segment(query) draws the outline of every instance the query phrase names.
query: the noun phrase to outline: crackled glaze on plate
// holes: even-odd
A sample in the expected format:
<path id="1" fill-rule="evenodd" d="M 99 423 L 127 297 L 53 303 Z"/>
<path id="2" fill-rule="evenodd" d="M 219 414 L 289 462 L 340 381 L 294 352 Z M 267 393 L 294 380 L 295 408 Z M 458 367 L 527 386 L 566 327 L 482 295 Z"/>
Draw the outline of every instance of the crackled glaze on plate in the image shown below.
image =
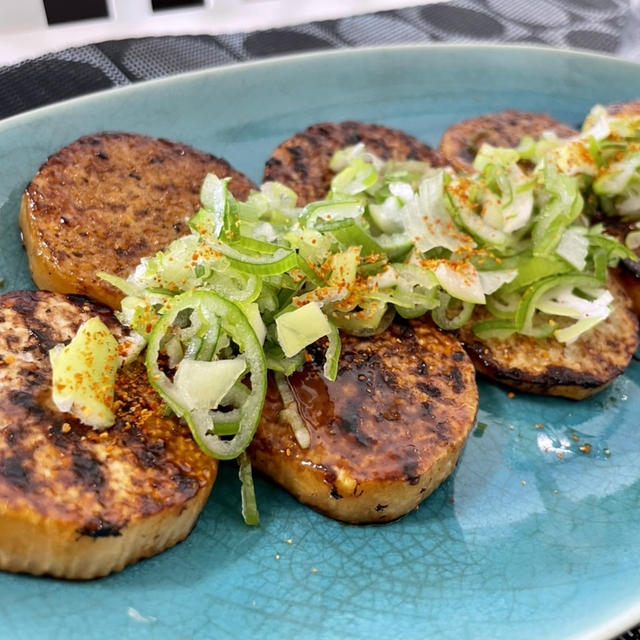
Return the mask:
<path id="1" fill-rule="evenodd" d="M 238 484 L 233 464 L 225 466 L 192 536 L 172 550 L 98 582 L 78 583 L 5 574 L 0 575 L 0 637 L 21 640 L 37 637 L 75 639 L 107 638 L 370 638 L 609 638 L 640 620 L 640 365 L 633 361 L 626 374 L 598 396 L 580 403 L 523 395 L 509 399 L 505 389 L 482 381 L 479 422 L 452 477 L 417 510 L 398 522 L 383 526 L 344 526 L 312 512 L 266 481 L 256 481 L 262 524 L 258 529 L 245 527 L 240 518 Z M 640 92 L 640 67 L 604 57 L 531 48 L 415 46 L 309 55 L 224 68 L 147 83 L 63 103 L 0 122 L 0 275 L 6 279 L 5 290 L 32 286 L 16 225 L 20 191 L 48 154 L 83 134 L 100 130 L 128 130 L 181 140 L 223 157 L 257 181 L 270 150 L 282 139 L 318 120 L 358 119 L 400 127 L 434 145 L 448 123 L 483 112 L 511 108 L 546 111 L 570 124 L 577 124 L 592 104 L 636 98 Z M 589 454 L 579 450 L 586 442 L 592 446 Z"/>

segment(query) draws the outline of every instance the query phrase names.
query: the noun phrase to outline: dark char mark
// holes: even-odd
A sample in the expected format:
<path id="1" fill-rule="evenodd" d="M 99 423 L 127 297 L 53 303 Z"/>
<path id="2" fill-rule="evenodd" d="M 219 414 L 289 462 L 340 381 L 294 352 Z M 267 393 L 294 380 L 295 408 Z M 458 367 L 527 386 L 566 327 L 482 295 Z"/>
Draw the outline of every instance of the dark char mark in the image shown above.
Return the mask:
<path id="1" fill-rule="evenodd" d="M 47 375 L 40 369 L 33 369 L 21 368 L 19 371 L 19 375 L 23 382 L 23 389 L 33 389 L 44 386 L 46 384 L 48 385 Z"/>
<path id="2" fill-rule="evenodd" d="M 72 453 L 72 469 L 74 474 L 79 480 L 83 486 L 97 489 L 103 486 L 105 481 L 99 462 L 90 456 L 82 453 Z"/>
<path id="3" fill-rule="evenodd" d="M 360 446 L 369 447 L 376 443 L 374 442 L 376 441 L 360 430 L 357 419 L 357 408 L 356 413 L 350 415 L 356 415 L 350 419 L 344 417 L 334 419 L 333 424 L 338 427 L 344 432 L 353 436 Z M 347 410 L 351 411 L 352 407 L 348 405 Z"/>
<path id="4" fill-rule="evenodd" d="M 149 442 L 145 436 L 139 425 L 132 424 L 129 428 L 123 430 L 122 435 L 123 443 L 135 456 L 140 465 L 146 468 L 158 468 L 164 465 L 164 454 L 166 447 L 165 441 L 160 439 L 154 442 Z"/>
<path id="5" fill-rule="evenodd" d="M 8 426 L 3 430 L 5 437 L 6 442 L 13 447 L 21 438 L 23 432 L 20 428 L 16 427 L 12 427 Z"/>
<path id="6" fill-rule="evenodd" d="M 7 301 L 12 308 L 18 313 L 28 318 L 33 316 L 36 307 L 38 302 L 38 292 L 34 291 L 26 291 L 22 292 L 16 292 L 13 297 L 13 301 L 9 296 Z"/>
<path id="7" fill-rule="evenodd" d="M 603 383 L 603 379 L 586 372 L 579 372 L 562 366 L 549 366 L 540 374 L 531 374 L 518 368 L 502 369 L 497 366 L 481 343 L 472 344 L 464 344 L 470 356 L 481 363 L 496 380 L 517 382 L 535 385 L 542 390 L 558 386 L 572 386 L 586 389 L 600 387 Z"/>
<path id="8" fill-rule="evenodd" d="M 304 150 L 298 145 L 294 145 L 286 148 L 293 159 L 294 167 L 295 171 L 299 174 L 301 179 L 306 179 L 308 175 L 308 166 Z"/>
<path id="9" fill-rule="evenodd" d="M 107 521 L 99 517 L 95 517 L 90 520 L 86 526 L 78 529 L 77 532 L 81 535 L 88 536 L 94 538 L 115 536 L 114 537 L 122 535 L 121 530 L 126 524 L 119 524 Z"/>
<path id="10" fill-rule="evenodd" d="M 361 140 L 361 136 L 357 133 L 353 132 L 353 133 L 348 134 L 345 139 L 345 146 L 352 146 L 358 144 Z"/>
<path id="11" fill-rule="evenodd" d="M 403 461 L 403 471 L 410 485 L 415 485 L 420 481 L 420 476 L 417 472 L 418 466 L 418 460 L 417 453 L 414 447 L 410 447 L 405 450 L 405 458 Z"/>
<path id="12" fill-rule="evenodd" d="M 456 393 L 461 393 L 464 389 L 464 382 L 460 370 L 456 367 L 452 367 L 449 376 L 452 382 L 452 390 Z"/>
<path id="13" fill-rule="evenodd" d="M 423 392 L 432 398 L 436 398 L 441 396 L 441 391 L 434 384 L 420 382 L 416 384 L 417 389 Z"/>
<path id="14" fill-rule="evenodd" d="M 19 342 L 19 338 L 16 336 L 12 334 L 5 334 L 4 339 L 5 343 L 8 350 L 13 350 Z"/>
<path id="15" fill-rule="evenodd" d="M 278 167 L 282 165 L 282 161 L 279 159 L 275 157 L 271 157 L 267 160 L 266 165 L 269 168 Z"/>
<path id="16" fill-rule="evenodd" d="M 325 354 L 325 349 L 326 343 L 322 340 L 319 341 L 308 346 L 306 350 L 311 359 L 312 363 L 317 367 L 322 367 L 324 362 Z"/>
<path id="17" fill-rule="evenodd" d="M 38 342 L 39 347 L 43 350 L 48 351 L 52 349 L 56 344 L 56 342 L 49 333 L 43 330 L 34 328 L 30 328 L 29 331 L 32 336 L 35 337 Z"/>
<path id="18" fill-rule="evenodd" d="M 630 274 L 636 279 L 640 279 L 640 260 L 633 260 L 626 258 L 620 261 L 621 267 Z"/>
<path id="19" fill-rule="evenodd" d="M 29 475 L 26 469 L 22 466 L 21 461 L 17 456 L 13 456 L 0 461 L 0 475 L 4 477 L 10 484 L 21 490 L 25 490 L 29 484 Z"/>
<path id="20" fill-rule="evenodd" d="M 451 434 L 447 424 L 445 421 L 437 421 L 434 426 L 434 431 L 439 440 L 443 443 L 449 443 L 451 438 Z"/>
<path id="21" fill-rule="evenodd" d="M 197 487 L 194 479 L 180 473 L 175 473 L 177 474 L 172 475 L 172 479 L 176 486 L 176 493 L 183 494 L 192 495 Z"/>
<path id="22" fill-rule="evenodd" d="M 8 401 L 15 406 L 20 407 L 35 416 L 41 416 L 45 413 L 43 408 L 37 403 L 32 394 L 24 391 L 16 390 L 11 390 L 8 394 Z"/>

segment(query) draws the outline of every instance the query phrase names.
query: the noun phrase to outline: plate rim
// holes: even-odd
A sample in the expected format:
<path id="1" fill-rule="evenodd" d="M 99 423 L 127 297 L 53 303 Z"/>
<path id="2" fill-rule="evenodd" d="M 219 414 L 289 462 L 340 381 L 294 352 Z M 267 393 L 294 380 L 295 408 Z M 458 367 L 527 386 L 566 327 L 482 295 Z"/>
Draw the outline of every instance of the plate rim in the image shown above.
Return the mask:
<path id="1" fill-rule="evenodd" d="M 296 63 L 310 59 L 315 59 L 380 54 L 387 52 L 412 51 L 420 52 L 445 50 L 504 51 L 519 51 L 538 56 L 559 55 L 568 58 L 597 60 L 617 66 L 624 66 L 635 69 L 640 72 L 640 61 L 634 61 L 618 57 L 612 54 L 596 52 L 583 49 L 574 49 L 526 44 L 482 43 L 434 43 L 400 44 L 326 49 L 272 56 L 255 60 L 237 61 L 216 66 L 197 69 L 150 79 L 138 80 L 125 85 L 118 85 L 57 101 L 0 119 L 0 132 L 5 128 L 22 124 L 46 111 L 63 110 L 68 106 L 101 99 L 110 95 L 141 91 L 153 86 L 212 76 L 240 73 L 263 66 L 277 66 Z"/>

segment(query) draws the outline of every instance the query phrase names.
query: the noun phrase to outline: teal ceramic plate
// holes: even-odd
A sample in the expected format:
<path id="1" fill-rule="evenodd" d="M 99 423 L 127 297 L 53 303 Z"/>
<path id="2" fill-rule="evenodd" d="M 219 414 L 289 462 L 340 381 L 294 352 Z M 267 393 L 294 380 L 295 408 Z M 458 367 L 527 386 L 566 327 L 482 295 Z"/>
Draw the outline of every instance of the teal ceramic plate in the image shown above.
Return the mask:
<path id="1" fill-rule="evenodd" d="M 16 640 L 44 637 L 87 640 L 93 638 L 446 638 L 473 639 L 609 638 L 640 620 L 640 365 L 634 361 L 625 375 L 598 396 L 580 403 L 519 395 L 509 400 L 505 389 L 482 381 L 479 422 L 452 477 L 415 512 L 387 526 L 344 526 L 305 508 L 264 480 L 256 484 L 262 520 L 260 528 L 244 527 L 239 512 L 237 482 L 233 466 L 224 469 L 192 536 L 174 549 L 97 582 L 75 583 L 16 575 L 0 574 L 0 637 Z M 47 155 L 80 135 L 99 130 L 129 130 L 181 140 L 220 155 L 258 181 L 268 152 L 282 139 L 317 120 L 359 119 L 400 127 L 434 145 L 447 124 L 475 114 L 507 108 L 542 110 L 577 125 L 591 105 L 638 97 L 640 66 L 598 56 L 528 48 L 414 46 L 308 55 L 213 70 L 143 84 L 67 102 L 0 122 L 0 271 L 7 289 L 32 286 L 15 222 L 20 192 Z M 578 448 L 588 442 L 592 449 L 587 455 Z"/>

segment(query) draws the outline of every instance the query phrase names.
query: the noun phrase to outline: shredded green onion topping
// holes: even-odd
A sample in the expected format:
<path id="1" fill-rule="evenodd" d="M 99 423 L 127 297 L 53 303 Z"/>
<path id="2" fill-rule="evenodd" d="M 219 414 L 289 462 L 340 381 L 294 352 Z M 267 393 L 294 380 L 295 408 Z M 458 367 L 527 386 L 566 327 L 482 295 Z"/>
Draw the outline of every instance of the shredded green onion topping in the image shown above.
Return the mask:
<path id="1" fill-rule="evenodd" d="M 329 164 L 335 175 L 325 199 L 298 209 L 296 194 L 282 184 L 268 182 L 241 204 L 228 190 L 228 180 L 208 174 L 201 189 L 201 209 L 188 221 L 191 233 L 140 263 L 128 280 L 103 275 L 126 294 L 118 318 L 138 335 L 138 350 L 146 343 L 150 379 L 176 414 L 184 417 L 204 451 L 219 458 L 240 458 L 244 511 L 251 523 L 258 521 L 249 460 L 244 453 L 258 422 L 266 390 L 266 369 L 273 370 L 286 407 L 281 417 L 291 425 L 302 446 L 308 445 L 308 434 L 285 379 L 305 363 L 305 347 L 322 338 L 327 346 L 323 373 L 329 381 L 337 377 L 340 348 L 339 330 L 367 336 L 385 330 L 396 313 L 407 319 L 429 314 L 442 329 L 453 330 L 472 322 L 475 305 L 485 305 L 492 317 L 471 325 L 478 337 L 505 337 L 515 332 L 571 342 L 610 315 L 612 298 L 607 289 L 607 270 L 621 258 L 634 257 L 631 248 L 640 247 L 640 230 L 629 234 L 626 246 L 603 233 L 603 224 L 594 223 L 593 211 L 630 220 L 640 219 L 640 116 L 609 116 L 603 108 L 596 106 L 587 119 L 582 134 L 567 141 L 544 135 L 540 140 L 524 139 L 516 150 L 481 146 L 471 176 L 417 162 L 382 161 L 360 145 L 338 151 Z"/>

